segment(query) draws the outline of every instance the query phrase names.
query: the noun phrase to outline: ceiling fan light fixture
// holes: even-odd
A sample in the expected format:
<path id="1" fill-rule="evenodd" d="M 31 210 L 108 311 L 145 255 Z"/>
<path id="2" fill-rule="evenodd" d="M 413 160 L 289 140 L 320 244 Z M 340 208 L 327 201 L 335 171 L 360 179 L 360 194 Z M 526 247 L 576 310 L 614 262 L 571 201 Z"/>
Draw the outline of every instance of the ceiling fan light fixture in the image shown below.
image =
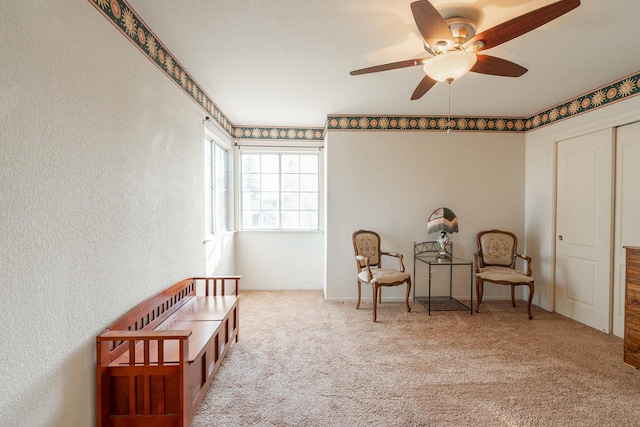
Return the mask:
<path id="1" fill-rule="evenodd" d="M 436 56 L 428 60 L 424 66 L 424 70 L 427 75 L 434 80 L 441 82 L 449 82 L 459 79 L 469 72 L 471 68 L 477 63 L 477 57 L 475 53 L 463 50 L 453 50 Z"/>
<path id="2" fill-rule="evenodd" d="M 449 49 L 449 43 L 445 41 L 438 41 L 435 45 L 435 49 L 439 52 L 443 53 L 448 51 Z"/>

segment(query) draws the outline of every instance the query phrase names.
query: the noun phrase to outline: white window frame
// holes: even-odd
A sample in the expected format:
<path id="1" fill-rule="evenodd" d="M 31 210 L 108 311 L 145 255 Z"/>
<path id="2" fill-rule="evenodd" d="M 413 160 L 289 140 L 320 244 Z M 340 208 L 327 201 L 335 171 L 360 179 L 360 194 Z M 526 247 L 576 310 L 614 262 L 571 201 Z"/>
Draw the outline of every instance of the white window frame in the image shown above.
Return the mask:
<path id="1" fill-rule="evenodd" d="M 215 136 L 210 132 L 205 132 L 205 137 L 204 141 L 205 147 L 205 236 L 209 236 L 226 233 L 233 230 L 232 198 L 233 192 L 233 152 L 230 146 Z M 216 174 L 219 169 L 220 160 L 215 154 L 224 153 L 226 164 L 221 165 L 224 169 L 224 176 L 226 183 L 221 189 L 216 183 Z M 226 225 L 221 225 L 219 220 L 219 213 L 223 213 Z M 220 198 L 226 202 L 226 206 L 221 209 L 219 205 Z M 219 192 L 223 193 L 221 198 Z"/>
<path id="2" fill-rule="evenodd" d="M 323 184 L 324 174 L 324 162 L 322 148 L 280 147 L 256 146 L 257 147 L 246 146 L 239 149 L 236 168 L 237 172 L 236 177 L 236 199 L 238 206 L 238 213 L 237 222 L 239 230 L 248 231 L 300 232 L 319 232 L 323 230 L 324 218 L 324 206 L 323 202 L 324 198 Z M 307 155 L 311 154 L 317 156 L 318 163 L 317 180 L 317 195 L 318 199 L 317 214 L 318 217 L 317 228 L 283 228 L 281 218 L 278 227 L 267 227 L 245 228 L 243 221 L 244 210 L 243 201 L 243 182 L 242 157 L 247 154 L 274 155 L 280 156 L 290 154 Z M 278 210 L 281 216 L 283 210 L 280 204 Z M 281 169 L 278 173 L 281 179 L 282 172 Z"/>

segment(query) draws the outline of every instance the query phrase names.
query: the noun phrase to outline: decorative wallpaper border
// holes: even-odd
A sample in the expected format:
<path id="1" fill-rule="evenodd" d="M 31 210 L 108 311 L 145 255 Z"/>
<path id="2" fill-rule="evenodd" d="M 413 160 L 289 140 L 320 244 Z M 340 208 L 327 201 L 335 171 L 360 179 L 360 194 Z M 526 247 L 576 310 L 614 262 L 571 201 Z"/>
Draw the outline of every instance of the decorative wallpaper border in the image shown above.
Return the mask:
<path id="1" fill-rule="evenodd" d="M 439 116 L 400 116 L 328 115 L 324 128 L 268 127 L 234 126 L 202 88 L 137 14 L 125 0 L 89 0 L 116 28 L 217 123 L 232 139 L 310 141 L 322 141 L 326 130 L 404 131 L 410 130 L 423 131 L 453 131 L 527 132 L 640 94 L 639 80 L 640 72 L 636 73 L 538 113 L 528 118 L 451 117 Z"/>
<path id="2" fill-rule="evenodd" d="M 536 129 L 570 117 L 600 108 L 612 103 L 635 96 L 640 94 L 639 80 L 640 72 L 599 88 L 593 91 L 552 107 L 527 118 L 450 117 L 436 116 L 383 116 L 331 115 L 327 117 L 326 130 L 365 130 L 404 131 L 411 130 L 424 131 L 428 130 L 443 131 L 450 129 L 457 131 L 489 131 L 512 132 L 524 132 Z"/>
<path id="3" fill-rule="evenodd" d="M 232 138 L 238 138 L 292 140 L 307 140 L 316 141 L 324 139 L 323 128 L 257 128 L 235 127 L 208 95 L 176 58 L 125 0 L 88 0 L 107 19 L 133 44 L 167 76 L 177 85 L 200 107 Z"/>
<path id="4" fill-rule="evenodd" d="M 609 104 L 617 102 L 640 94 L 640 89 L 638 82 L 640 75 L 640 71 L 587 93 L 538 113 L 526 119 L 525 126 L 525 130 L 531 130 L 574 116 L 603 107 Z"/>
<path id="5" fill-rule="evenodd" d="M 174 56 L 136 13 L 125 0 L 89 0 L 115 27 L 168 77 L 176 84 L 214 120 L 219 124 L 222 129 L 231 135 L 233 131 L 233 125 L 211 99 Z"/>
<path id="6" fill-rule="evenodd" d="M 297 140 L 320 141 L 324 139 L 324 128 L 302 128 L 280 127 L 235 127 L 233 137 L 239 139 L 248 139 L 284 140 Z"/>
<path id="7" fill-rule="evenodd" d="M 389 131 L 398 130 L 402 131 L 413 130 L 419 131 L 432 130 L 447 131 L 445 130 L 459 131 L 463 130 L 470 131 L 498 131 L 517 132 L 525 130 L 525 120 L 518 118 L 487 118 L 445 117 L 439 116 L 435 117 L 421 116 L 335 116 L 327 117 L 327 130 L 380 130 Z"/>

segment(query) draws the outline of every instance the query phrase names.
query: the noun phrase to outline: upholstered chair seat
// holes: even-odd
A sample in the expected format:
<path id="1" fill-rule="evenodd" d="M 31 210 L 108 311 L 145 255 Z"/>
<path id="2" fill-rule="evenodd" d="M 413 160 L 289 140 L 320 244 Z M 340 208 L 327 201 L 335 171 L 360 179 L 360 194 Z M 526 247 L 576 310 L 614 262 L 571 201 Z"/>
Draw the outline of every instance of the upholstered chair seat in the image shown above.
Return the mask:
<path id="1" fill-rule="evenodd" d="M 392 269 L 384 268 L 372 268 L 370 269 L 372 276 L 370 279 L 367 271 L 363 271 L 358 274 L 358 277 L 361 282 L 368 282 L 374 284 L 382 285 L 386 285 L 400 281 L 403 282 L 410 278 L 410 274 L 405 272 L 400 272 L 396 270 Z"/>
<path id="2" fill-rule="evenodd" d="M 519 282 L 528 283 L 533 282 L 534 279 L 522 272 L 505 267 L 490 267 L 486 268 L 482 268 L 477 274 L 482 280 L 492 282 L 496 281 Z"/>
<path id="3" fill-rule="evenodd" d="M 356 309 L 359 309 L 361 300 L 361 283 L 372 285 L 373 301 L 373 321 L 376 322 L 377 318 L 377 304 L 382 302 L 382 294 L 381 287 L 386 286 L 398 286 L 406 283 L 407 287 L 406 291 L 405 300 L 407 311 L 410 313 L 411 309 L 408 302 L 411 288 L 411 278 L 409 273 L 405 272 L 402 254 L 393 252 L 385 252 L 381 250 L 380 237 L 376 232 L 365 230 L 358 230 L 352 234 L 352 241 L 354 249 L 357 269 L 357 300 Z M 382 267 L 382 255 L 398 259 L 399 268 L 395 269 L 386 267 Z"/>
<path id="4" fill-rule="evenodd" d="M 515 286 L 524 285 L 529 287 L 528 304 L 528 313 L 529 319 L 533 318 L 531 311 L 531 304 L 534 292 L 534 280 L 531 276 L 532 272 L 531 265 L 531 257 L 517 253 L 517 238 L 515 234 L 506 231 L 496 230 L 478 232 L 477 239 L 478 252 L 474 256 L 476 273 L 477 313 L 483 297 L 484 282 L 488 282 L 511 287 L 511 294 L 512 306 L 516 307 L 514 291 Z M 527 271 L 516 270 L 516 261 L 519 257 L 526 262 Z"/>

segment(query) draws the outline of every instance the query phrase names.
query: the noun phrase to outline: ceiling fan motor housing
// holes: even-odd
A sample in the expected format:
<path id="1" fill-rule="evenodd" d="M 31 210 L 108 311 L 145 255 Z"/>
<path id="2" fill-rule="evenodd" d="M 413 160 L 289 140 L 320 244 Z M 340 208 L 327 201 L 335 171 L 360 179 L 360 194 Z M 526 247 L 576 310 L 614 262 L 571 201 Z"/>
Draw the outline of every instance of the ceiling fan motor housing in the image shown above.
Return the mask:
<path id="1" fill-rule="evenodd" d="M 451 47 L 459 48 L 467 41 L 474 37 L 476 33 L 476 28 L 475 24 L 468 19 L 461 17 L 453 17 L 445 20 L 453 36 L 454 44 L 455 45 Z"/>

